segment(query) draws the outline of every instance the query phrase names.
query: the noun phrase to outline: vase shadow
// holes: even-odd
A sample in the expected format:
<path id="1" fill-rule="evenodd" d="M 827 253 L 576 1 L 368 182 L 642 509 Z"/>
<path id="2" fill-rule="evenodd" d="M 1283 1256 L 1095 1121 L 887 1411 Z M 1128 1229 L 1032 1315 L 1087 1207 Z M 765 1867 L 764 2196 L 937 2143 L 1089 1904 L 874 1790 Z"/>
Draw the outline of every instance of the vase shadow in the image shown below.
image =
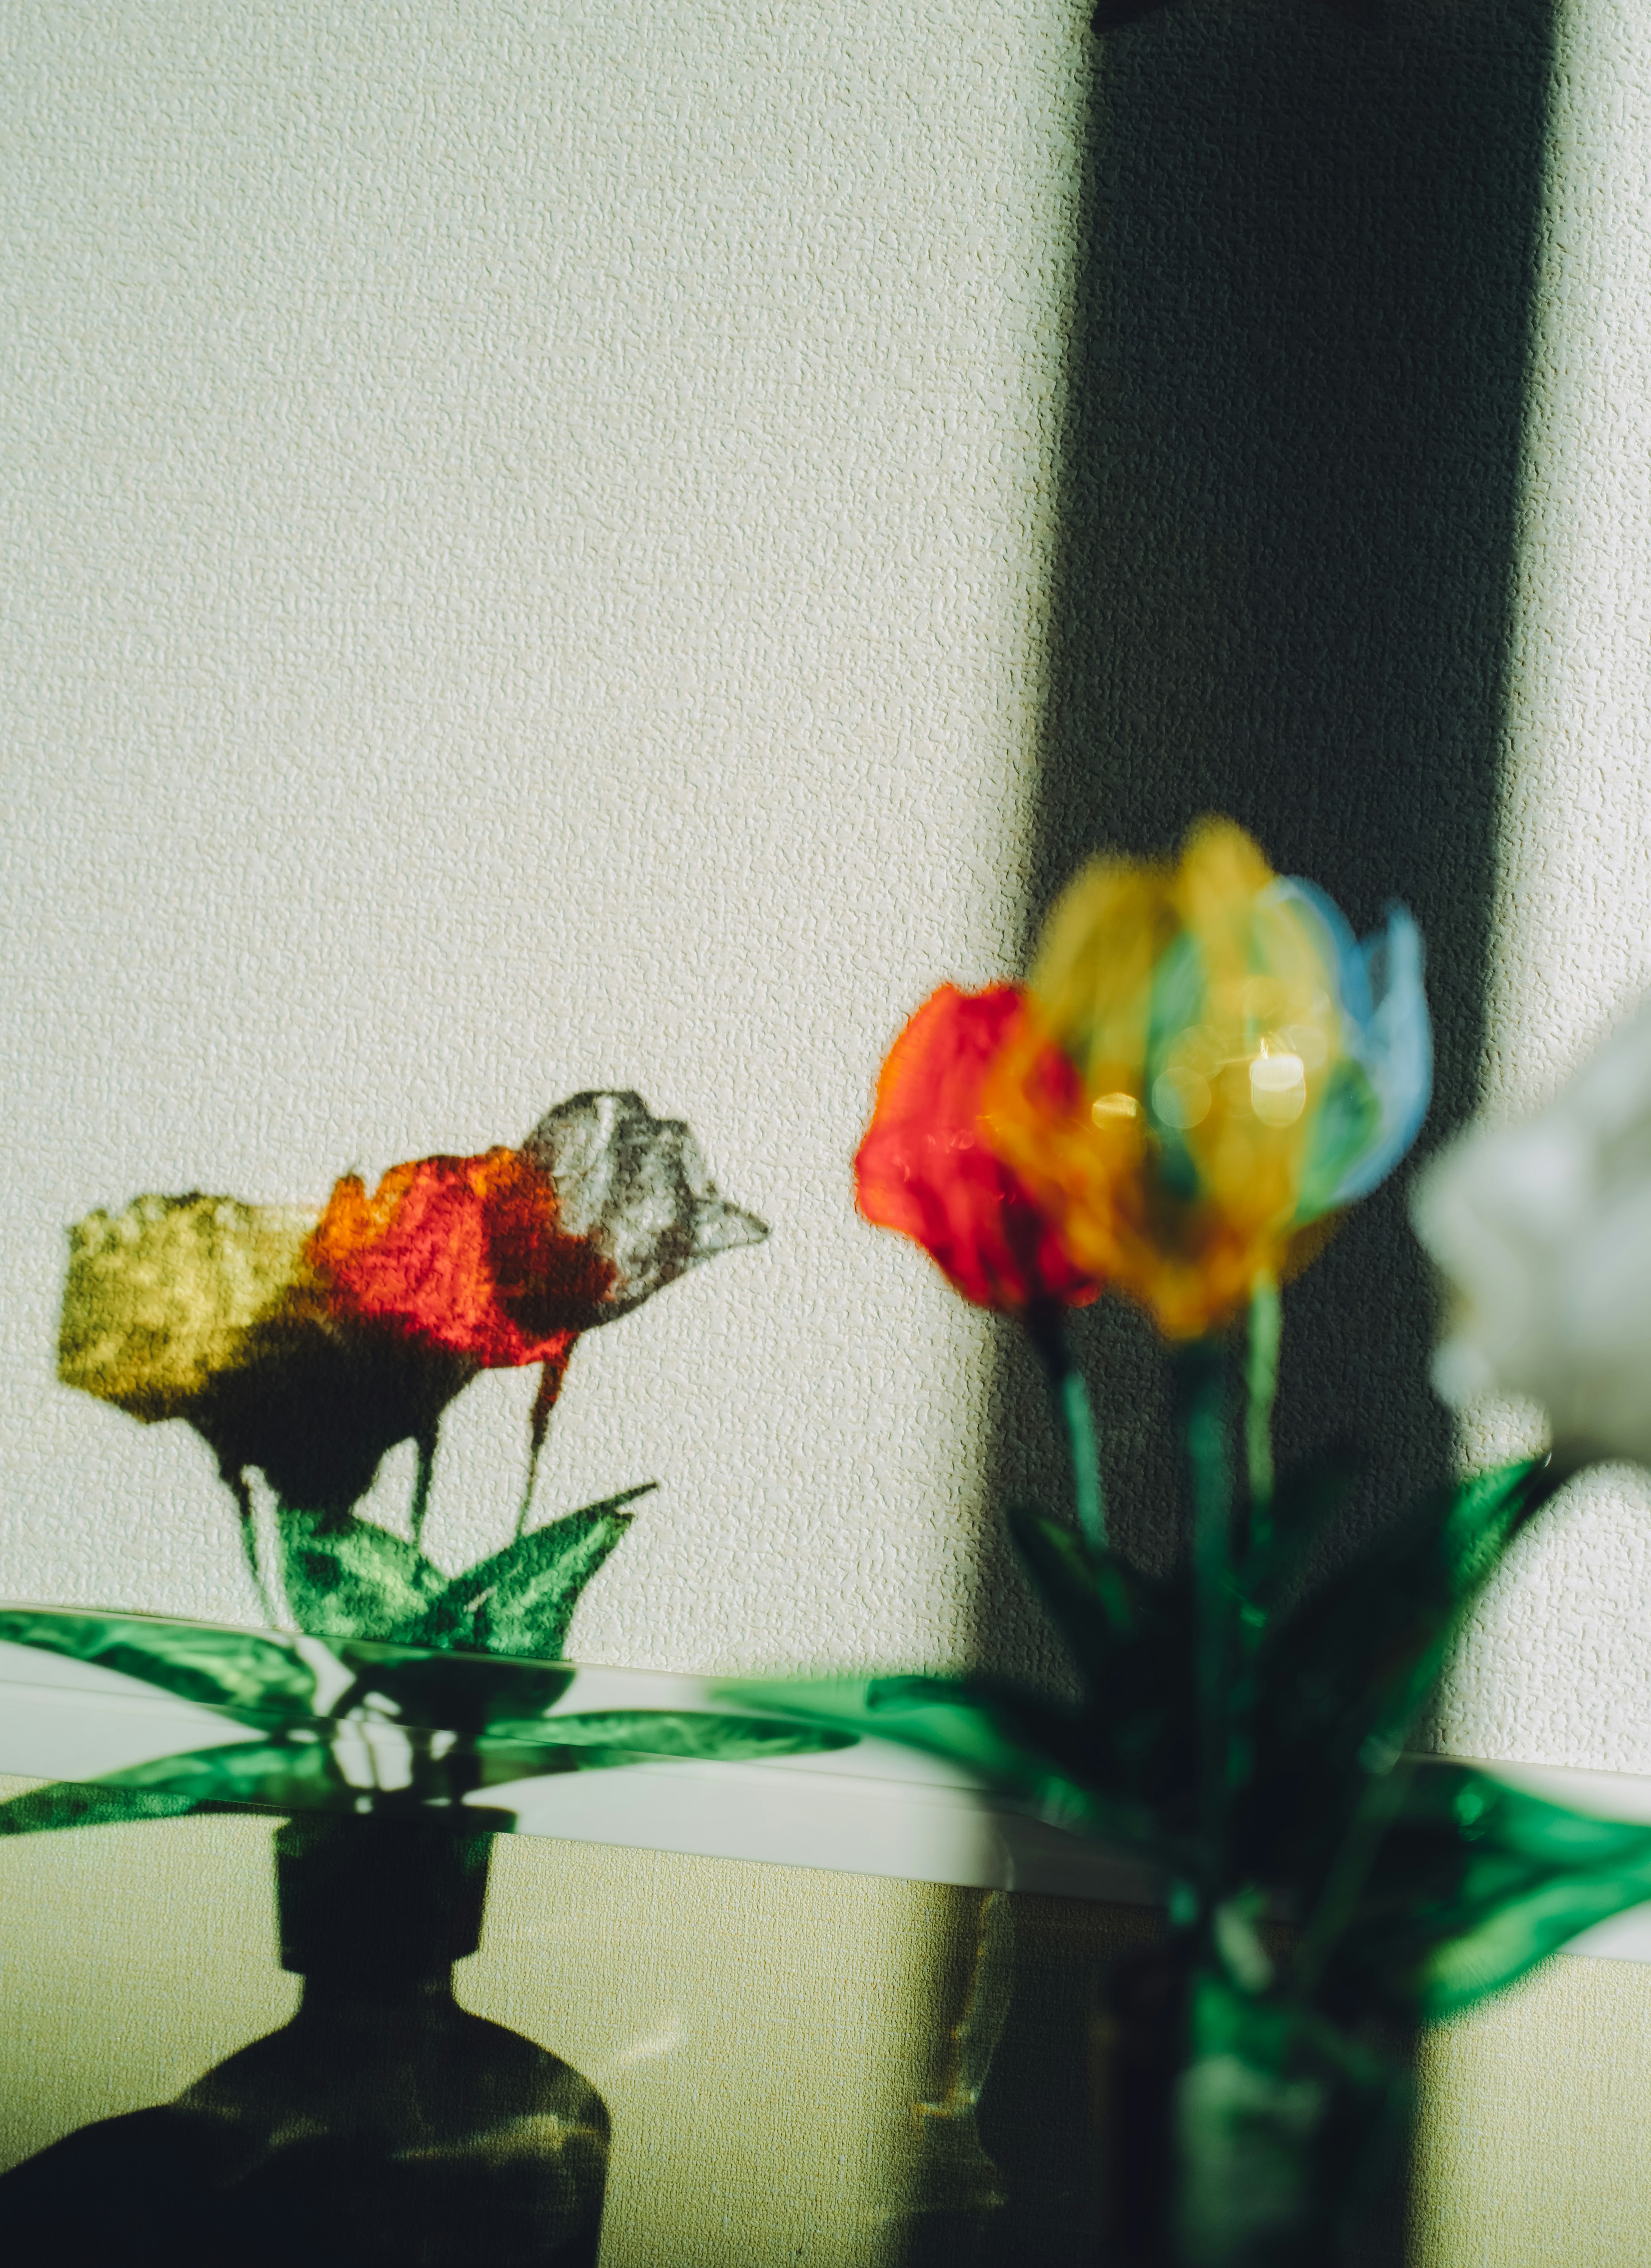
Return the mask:
<path id="1" fill-rule="evenodd" d="M 453 1963 L 478 1945 L 492 1835 L 417 1820 L 313 1814 L 284 1825 L 275 1845 L 283 1966 L 305 1977 L 301 2006 L 290 2022 L 214 2066 L 172 2102 L 98 2122 L 68 2135 L 0 2178 L 0 2214 L 9 2260 L 75 2268 L 120 2260 L 123 2268 L 276 2268 L 300 2259 L 319 2268 L 459 2268 L 483 2257 L 498 2268 L 593 2268 L 600 2238 L 610 2124 L 601 2099 L 576 2070 L 520 2034 L 465 2011 L 453 1994 Z"/>

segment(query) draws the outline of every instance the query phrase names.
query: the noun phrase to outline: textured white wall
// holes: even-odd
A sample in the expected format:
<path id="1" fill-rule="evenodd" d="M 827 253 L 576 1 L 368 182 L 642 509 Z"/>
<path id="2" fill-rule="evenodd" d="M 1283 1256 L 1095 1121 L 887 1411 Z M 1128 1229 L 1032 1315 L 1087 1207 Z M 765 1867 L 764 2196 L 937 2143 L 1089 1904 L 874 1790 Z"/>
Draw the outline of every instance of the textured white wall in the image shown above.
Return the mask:
<path id="1" fill-rule="evenodd" d="M 0 22 L 6 520 L 6 1158 L 0 1318 L 0 1593 L 252 1619 L 257 1610 L 204 1450 L 181 1425 L 146 1429 L 55 1384 L 51 1368 L 67 1222 L 147 1189 L 320 1202 L 340 1171 L 520 1139 L 547 1103 L 586 1085 L 630 1086 L 697 1129 L 726 1190 L 772 1222 L 770 1243 L 719 1262 L 579 1348 L 550 1438 L 541 1507 L 564 1507 L 645 1477 L 665 1484 L 580 1614 L 585 1658 L 696 1668 L 951 1660 L 968 1646 L 988 1337 L 917 1256 L 853 1219 L 848 1170 L 879 1058 L 902 1016 L 938 980 L 984 980 L 1013 954 L 1022 891 L 1017 840 L 1037 729 L 1086 52 L 1079 11 L 1055 0 L 863 7 L 627 0 L 518 8 L 505 2 L 15 0 Z M 529 1379 L 489 1377 L 450 1417 L 428 1540 L 449 1565 L 504 1540 L 519 1485 Z"/>
<path id="2" fill-rule="evenodd" d="M 910 1252 L 854 1222 L 846 1174 L 876 1063 L 900 1016 L 941 976 L 979 980 L 1013 960 L 1037 739 L 1087 55 L 1078 18 L 1046 0 L 1000 11 L 499 5 L 16 4 L 4 17 L 4 490 L 6 1178 L 0 1346 L 0 1592 L 251 1619 L 256 1610 L 203 1450 L 181 1426 L 147 1430 L 55 1385 L 51 1361 L 66 1222 L 149 1188 L 319 1201 L 340 1170 L 519 1138 L 546 1103 L 585 1084 L 629 1084 L 697 1126 L 726 1189 L 773 1222 L 770 1244 L 719 1263 L 579 1350 L 545 1462 L 545 1510 L 649 1476 L 666 1484 L 580 1614 L 581 1655 L 687 1668 L 957 1660 L 971 1645 L 990 1336 Z M 1537 1103 L 1651 978 L 1647 690 L 1651 30 L 1628 0 L 1566 0 L 1545 225 L 1486 1099 L 1493 1116 Z M 1498 1586 L 1446 1698 L 1443 1737 L 1464 1751 L 1651 1770 L 1651 1491 L 1621 1475 L 1577 1489 Z M 488 1377 L 450 1415 L 430 1541 L 453 1565 L 500 1540 L 515 1498 L 528 1381 Z M 1487 1411 L 1469 1446 L 1485 1454 L 1520 1440 L 1518 1417 Z M 394 1517 L 406 1452 L 379 1499 Z"/>
<path id="3" fill-rule="evenodd" d="M 1651 18 L 1632 0 L 1567 0 L 1556 12 L 1559 42 L 1542 240 L 1537 337 L 1529 390 L 1517 607 L 1485 1069 L 1485 1116 L 1505 1120 L 1539 1108 L 1651 985 Z M 1573 1487 L 1511 1560 L 1486 1602 L 1445 1697 L 1441 1735 L 1457 1752 L 1642 1771 L 1651 1770 L 1651 1476 L 1625 1469 L 1591 1475 Z M 1542 1439 L 1540 1414 L 1495 1405 L 1476 1414 L 1465 1432 L 1475 1461 L 1518 1453 Z"/>

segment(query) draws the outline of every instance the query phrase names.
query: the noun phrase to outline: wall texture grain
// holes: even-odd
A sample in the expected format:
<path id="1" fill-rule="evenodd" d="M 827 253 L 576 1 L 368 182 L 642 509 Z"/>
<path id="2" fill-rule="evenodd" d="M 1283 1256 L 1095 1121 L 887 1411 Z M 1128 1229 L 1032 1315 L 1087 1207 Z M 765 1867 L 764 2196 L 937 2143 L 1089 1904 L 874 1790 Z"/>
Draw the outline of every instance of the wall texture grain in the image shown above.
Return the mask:
<path id="1" fill-rule="evenodd" d="M 53 1381 L 66 1223 L 149 1189 L 319 1203 L 342 1171 L 520 1139 L 547 1104 L 587 1086 L 630 1086 L 697 1130 L 726 1189 L 772 1223 L 768 1247 L 719 1262 L 578 1350 L 542 1476 L 546 1513 L 650 1478 L 662 1490 L 582 1611 L 576 1642 L 587 1659 L 691 1668 L 961 1660 L 977 1645 L 988 1334 L 921 1261 L 853 1218 L 849 1167 L 882 1052 L 910 1005 L 943 976 L 982 982 L 1013 960 L 1041 719 L 1087 48 L 1068 8 L 616 6 L 114 4 L 22 0 L 4 23 L 5 667 L 8 1149 L 0 1431 L 0 1591 L 249 1620 L 258 1611 L 206 1454 L 175 1425 L 149 1432 Z M 520 1490 L 530 1380 L 497 1374 L 473 1387 L 449 1422 L 428 1535 L 437 1557 L 461 1564 L 505 1540 Z M 403 1452 L 376 1504 L 399 1517 L 411 1477 Z"/>

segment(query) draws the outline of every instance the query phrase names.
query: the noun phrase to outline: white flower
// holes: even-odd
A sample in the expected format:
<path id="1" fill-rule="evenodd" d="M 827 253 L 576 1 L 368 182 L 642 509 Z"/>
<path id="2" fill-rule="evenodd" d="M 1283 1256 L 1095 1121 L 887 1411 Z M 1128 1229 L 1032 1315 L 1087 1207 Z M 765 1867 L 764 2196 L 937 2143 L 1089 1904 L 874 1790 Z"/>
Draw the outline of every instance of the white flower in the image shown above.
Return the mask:
<path id="1" fill-rule="evenodd" d="M 1457 1305 L 1434 1363 L 1434 1384 L 1444 1400 L 1458 1406 L 1487 1391 L 1529 1395 L 1547 1407 L 1557 1446 L 1570 1454 L 1651 1461 L 1651 1002 L 1594 1056 L 1544 1113 L 1521 1125 L 1463 1136 L 1419 1175 L 1411 1203 L 1415 1230 L 1455 1289 Z"/>

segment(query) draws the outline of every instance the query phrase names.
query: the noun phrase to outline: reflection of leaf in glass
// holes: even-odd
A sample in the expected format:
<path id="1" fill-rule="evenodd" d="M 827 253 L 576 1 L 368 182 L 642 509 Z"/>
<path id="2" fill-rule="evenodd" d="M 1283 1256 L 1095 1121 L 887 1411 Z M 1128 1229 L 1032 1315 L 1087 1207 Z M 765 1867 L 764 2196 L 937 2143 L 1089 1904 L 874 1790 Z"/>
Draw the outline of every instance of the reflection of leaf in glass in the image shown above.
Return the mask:
<path id="1" fill-rule="evenodd" d="M 185 1815 L 195 1808 L 194 1798 L 150 1790 L 108 1786 L 99 1784 L 55 1783 L 31 1790 L 0 1804 L 0 1835 L 32 1833 L 82 1826 L 104 1826 Z"/>
<path id="2" fill-rule="evenodd" d="M 496 1719 L 516 1720 L 534 1718 L 553 1707 L 577 1675 L 571 1666 L 549 1665 L 458 1651 L 449 1653 L 366 1640 L 334 1641 L 331 1649 L 343 1667 L 353 1675 L 352 1696 L 379 1696 L 392 1705 L 402 1727 L 474 1734 L 488 1729 Z"/>
<path id="3" fill-rule="evenodd" d="M 620 1509 L 658 1485 L 651 1482 L 565 1516 L 530 1533 L 447 1582 L 418 1620 L 394 1634 L 412 1642 L 440 1648 L 473 1648 L 478 1652 L 556 1660 L 564 1653 L 571 1617 L 584 1589 L 625 1534 L 631 1515 Z"/>
<path id="4" fill-rule="evenodd" d="M 385 1529 L 347 1514 L 306 1513 L 282 1505 L 277 1514 L 284 1583 L 292 1616 L 306 1633 L 328 1638 L 365 1635 L 411 1642 L 432 1602 L 445 1589 L 447 1579 L 413 1544 Z"/>
<path id="5" fill-rule="evenodd" d="M 247 1722 L 262 1723 L 271 1717 L 309 1714 L 314 1705 L 314 1673 L 282 1642 L 245 1632 L 143 1616 L 77 1613 L 50 1609 L 0 1609 L 0 1640 L 26 1645 L 144 1681 L 193 1703 L 218 1709 Z"/>
<path id="6" fill-rule="evenodd" d="M 340 1772 L 328 1742 L 275 1740 L 227 1745 L 153 1759 L 78 1786 L 56 1785 L 25 1793 L 0 1806 L 0 1833 L 23 1833 L 71 1826 L 180 1815 L 201 1809 L 251 1808 L 273 1811 L 357 1808 L 359 1792 Z"/>
<path id="7" fill-rule="evenodd" d="M 832 1727 L 809 1727 L 780 1719 L 706 1712 L 622 1710 L 573 1713 L 534 1720 L 497 1720 L 489 1729 L 498 1743 L 516 1741 L 551 1745 L 570 1754 L 570 1769 L 590 1769 L 627 1762 L 687 1760 L 741 1762 L 785 1756 L 834 1751 L 854 1744 L 855 1734 Z"/>

